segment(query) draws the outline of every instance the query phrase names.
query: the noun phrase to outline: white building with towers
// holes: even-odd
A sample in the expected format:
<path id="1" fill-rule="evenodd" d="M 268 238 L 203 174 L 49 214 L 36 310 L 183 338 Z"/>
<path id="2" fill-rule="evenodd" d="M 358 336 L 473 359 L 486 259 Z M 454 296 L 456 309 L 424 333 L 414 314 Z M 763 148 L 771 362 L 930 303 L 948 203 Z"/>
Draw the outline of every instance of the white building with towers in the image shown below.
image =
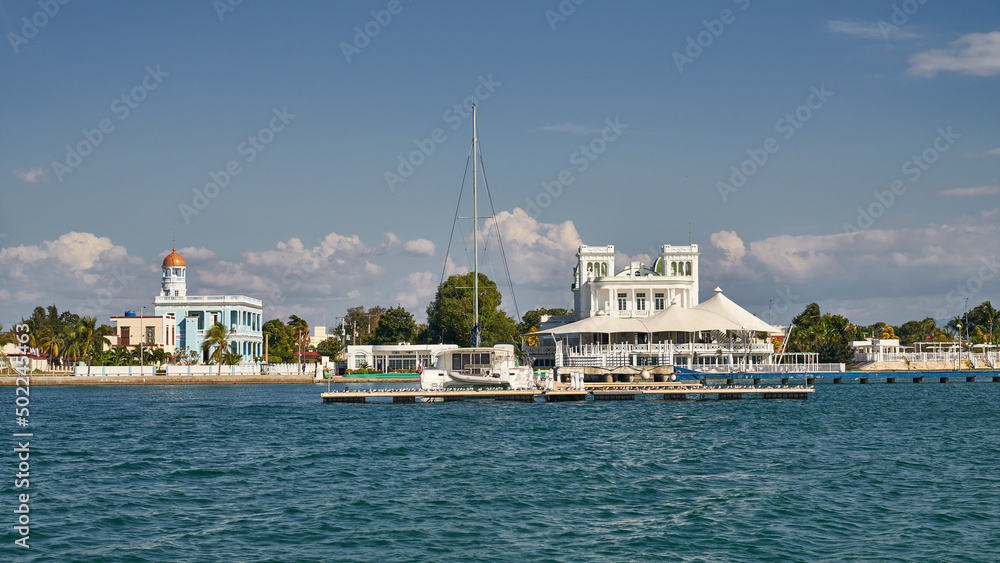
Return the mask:
<path id="1" fill-rule="evenodd" d="M 663 311 L 672 303 L 688 309 L 698 304 L 698 247 L 696 243 L 686 246 L 663 245 L 655 263 L 651 266 L 636 261 L 616 271 L 614 246 L 580 246 L 577 255 L 578 263 L 574 270 L 574 282 L 572 289 L 574 296 L 575 316 L 578 320 L 600 314 L 616 317 L 645 317 Z"/>
<path id="2" fill-rule="evenodd" d="M 542 316 L 539 330 L 531 334 L 538 338 L 526 347 L 536 367 L 584 367 L 604 369 L 623 367 L 642 369 L 665 366 L 705 369 L 750 370 L 773 364 L 775 353 L 770 337 L 782 334 L 781 329 L 764 322 L 727 298 L 718 287 L 704 303 L 699 301 L 699 251 L 697 243 L 682 246 L 662 245 L 653 265 L 637 261 L 616 266 L 614 246 L 579 246 L 573 277 L 574 314 L 567 316 Z"/>

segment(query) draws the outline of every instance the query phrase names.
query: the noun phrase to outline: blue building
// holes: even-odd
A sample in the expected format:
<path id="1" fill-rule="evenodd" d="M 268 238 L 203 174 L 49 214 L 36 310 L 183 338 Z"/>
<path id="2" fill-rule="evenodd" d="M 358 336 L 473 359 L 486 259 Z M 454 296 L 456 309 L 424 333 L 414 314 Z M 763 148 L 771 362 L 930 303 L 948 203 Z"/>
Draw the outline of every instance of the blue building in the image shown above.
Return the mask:
<path id="1" fill-rule="evenodd" d="M 231 341 L 237 353 L 243 356 L 243 363 L 249 363 L 263 354 L 263 304 L 261 300 L 241 295 L 201 296 L 187 296 L 186 291 L 186 261 L 173 249 L 172 253 L 165 257 L 162 264 L 161 294 L 154 299 L 155 316 L 162 317 L 163 326 L 162 345 L 169 354 L 180 348 L 198 351 L 206 362 L 210 353 L 201 349 L 205 333 L 215 322 L 221 322 L 228 328 L 233 330 Z"/>

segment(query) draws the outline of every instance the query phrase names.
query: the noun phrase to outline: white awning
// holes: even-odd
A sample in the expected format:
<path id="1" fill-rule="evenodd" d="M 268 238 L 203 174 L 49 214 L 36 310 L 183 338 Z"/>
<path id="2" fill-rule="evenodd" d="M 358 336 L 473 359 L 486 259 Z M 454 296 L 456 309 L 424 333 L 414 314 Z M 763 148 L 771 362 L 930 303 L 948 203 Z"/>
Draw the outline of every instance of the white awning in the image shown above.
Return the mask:
<path id="1" fill-rule="evenodd" d="M 724 295 L 721 289 L 717 287 L 712 297 L 692 308 L 696 310 L 709 311 L 737 323 L 738 327 L 757 332 L 766 332 L 770 334 L 782 334 L 783 332 L 780 328 L 770 325 L 744 309 Z"/>

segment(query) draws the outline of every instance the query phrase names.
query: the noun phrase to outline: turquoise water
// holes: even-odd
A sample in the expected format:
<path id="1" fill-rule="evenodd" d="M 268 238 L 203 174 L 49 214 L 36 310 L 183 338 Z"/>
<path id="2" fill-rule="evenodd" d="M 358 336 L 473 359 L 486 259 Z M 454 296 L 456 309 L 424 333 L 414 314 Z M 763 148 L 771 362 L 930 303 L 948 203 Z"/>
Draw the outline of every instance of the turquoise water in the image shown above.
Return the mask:
<path id="1" fill-rule="evenodd" d="M 1000 383 L 821 385 L 808 401 L 776 400 L 530 404 L 480 402 L 406 405 L 322 404 L 318 395 L 326 385 L 34 387 L 31 396 L 31 549 L 13 546 L 15 454 L 8 449 L 1 466 L 8 476 L 0 501 L 8 531 L 0 559 L 26 561 L 706 561 L 996 561 L 1000 552 Z M 3 392 L 12 406 L 13 388 Z"/>

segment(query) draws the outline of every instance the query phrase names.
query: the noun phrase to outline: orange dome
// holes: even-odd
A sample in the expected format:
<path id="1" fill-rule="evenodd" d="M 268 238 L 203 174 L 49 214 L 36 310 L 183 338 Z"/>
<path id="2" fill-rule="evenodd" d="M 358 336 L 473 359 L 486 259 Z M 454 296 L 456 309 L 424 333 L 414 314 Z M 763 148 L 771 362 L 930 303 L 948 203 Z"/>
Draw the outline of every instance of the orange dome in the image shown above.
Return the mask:
<path id="1" fill-rule="evenodd" d="M 163 261 L 162 265 L 163 267 L 174 266 L 186 266 L 185 261 L 182 256 L 177 253 L 175 248 L 172 253 L 166 256 Z"/>

